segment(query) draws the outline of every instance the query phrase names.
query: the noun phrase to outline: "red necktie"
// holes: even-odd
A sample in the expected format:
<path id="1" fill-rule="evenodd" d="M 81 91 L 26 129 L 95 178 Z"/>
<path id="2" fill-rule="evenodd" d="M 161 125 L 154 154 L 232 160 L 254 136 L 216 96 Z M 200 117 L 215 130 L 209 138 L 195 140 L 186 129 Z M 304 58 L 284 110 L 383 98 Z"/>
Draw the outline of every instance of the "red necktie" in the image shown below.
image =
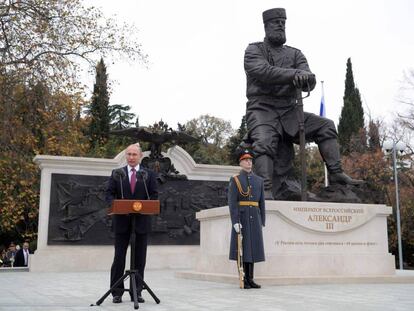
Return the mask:
<path id="1" fill-rule="evenodd" d="M 134 193 L 136 184 L 136 172 L 135 168 L 132 168 L 131 171 L 132 171 L 130 183 L 131 191 L 132 195 Z"/>

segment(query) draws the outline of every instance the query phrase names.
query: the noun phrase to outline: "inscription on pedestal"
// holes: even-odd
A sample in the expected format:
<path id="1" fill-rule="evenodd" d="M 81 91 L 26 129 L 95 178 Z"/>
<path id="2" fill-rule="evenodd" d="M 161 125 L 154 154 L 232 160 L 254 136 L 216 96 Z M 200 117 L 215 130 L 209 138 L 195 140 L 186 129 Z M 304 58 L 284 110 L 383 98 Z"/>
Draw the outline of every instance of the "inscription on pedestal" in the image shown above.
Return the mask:
<path id="1" fill-rule="evenodd" d="M 358 242 L 352 241 L 343 241 L 345 242 L 337 241 L 324 241 L 320 240 L 316 241 L 305 241 L 285 240 L 276 240 L 275 245 L 279 247 L 300 246 L 309 246 L 313 248 L 316 247 L 320 247 L 322 248 L 326 246 L 329 247 L 335 246 L 346 247 L 364 246 L 369 247 L 376 246 L 379 244 L 378 243 L 371 241 Z"/>
<path id="2" fill-rule="evenodd" d="M 361 204 L 354 208 L 346 207 L 329 207 L 325 206 L 315 207 L 291 206 L 288 208 L 283 208 L 279 210 L 280 214 L 289 220 L 300 226 L 310 230 L 321 232 L 341 232 L 354 229 L 360 226 L 375 217 L 376 213 L 375 209 L 371 206 Z"/>

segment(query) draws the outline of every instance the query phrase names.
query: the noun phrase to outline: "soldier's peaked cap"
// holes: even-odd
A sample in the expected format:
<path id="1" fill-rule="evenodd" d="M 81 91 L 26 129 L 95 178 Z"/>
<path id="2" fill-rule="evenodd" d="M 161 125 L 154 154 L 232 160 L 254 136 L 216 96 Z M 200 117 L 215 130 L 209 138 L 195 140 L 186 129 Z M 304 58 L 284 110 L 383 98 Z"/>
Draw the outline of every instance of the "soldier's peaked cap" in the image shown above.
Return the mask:
<path id="1" fill-rule="evenodd" d="M 238 157 L 239 162 L 245 159 L 253 159 L 253 154 L 251 150 L 247 149 L 243 149 L 239 152 Z"/>
<path id="2" fill-rule="evenodd" d="M 263 20 L 263 24 L 272 19 L 279 18 L 287 19 L 286 18 L 286 10 L 283 8 L 275 8 L 264 11 L 262 14 Z"/>

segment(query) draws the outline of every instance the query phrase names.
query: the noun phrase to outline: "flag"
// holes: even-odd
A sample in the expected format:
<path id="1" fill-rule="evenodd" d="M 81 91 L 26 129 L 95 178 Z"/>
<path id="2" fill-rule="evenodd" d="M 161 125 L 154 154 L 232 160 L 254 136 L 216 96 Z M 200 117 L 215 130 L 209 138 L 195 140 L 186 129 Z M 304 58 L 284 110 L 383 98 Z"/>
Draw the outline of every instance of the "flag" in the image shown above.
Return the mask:
<path id="1" fill-rule="evenodd" d="M 323 81 L 321 81 L 322 91 L 321 101 L 320 106 L 320 111 L 319 115 L 322 117 L 326 117 L 326 109 L 325 105 L 324 92 Z M 328 171 L 325 163 L 324 167 L 324 171 L 325 175 L 324 181 L 325 187 L 328 187 L 329 183 L 328 178 Z"/>
<path id="2" fill-rule="evenodd" d="M 323 117 L 326 117 L 326 111 L 324 95 L 323 82 L 322 83 L 322 93 L 320 107 L 320 111 L 319 115 Z"/>

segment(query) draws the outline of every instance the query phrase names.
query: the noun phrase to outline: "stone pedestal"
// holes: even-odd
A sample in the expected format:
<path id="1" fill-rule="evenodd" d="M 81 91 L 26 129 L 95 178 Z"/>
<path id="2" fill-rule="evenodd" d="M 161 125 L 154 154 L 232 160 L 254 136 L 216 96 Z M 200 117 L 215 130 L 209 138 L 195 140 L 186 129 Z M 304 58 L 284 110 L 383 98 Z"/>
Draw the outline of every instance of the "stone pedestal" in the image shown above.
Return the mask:
<path id="1" fill-rule="evenodd" d="M 255 265 L 255 277 L 264 280 L 275 279 L 296 279 L 300 283 L 307 278 L 337 278 L 378 277 L 391 276 L 395 274 L 395 257 L 388 252 L 387 223 L 387 216 L 392 213 L 391 207 L 383 205 L 337 203 L 266 201 L 266 226 L 263 230 L 266 256 L 266 261 Z M 200 254 L 193 272 L 180 276 L 214 280 L 230 280 L 237 277 L 236 262 L 228 259 L 229 252 L 231 224 L 229 216 L 229 210 L 226 206 L 198 212 L 197 217 L 201 222 Z"/>
<path id="2" fill-rule="evenodd" d="M 109 274 L 113 260 L 114 252 L 114 246 L 96 246 L 94 245 L 84 246 L 49 245 L 49 246 L 39 249 L 30 258 L 30 271 L 35 272 L 69 272 L 108 271 Z M 155 245 L 148 246 L 146 269 L 190 269 L 194 267 L 196 258 L 198 258 L 199 247 L 190 245 L 165 245 L 161 246 Z M 128 248 L 126 259 L 126 267 L 130 268 L 130 248 Z"/>

